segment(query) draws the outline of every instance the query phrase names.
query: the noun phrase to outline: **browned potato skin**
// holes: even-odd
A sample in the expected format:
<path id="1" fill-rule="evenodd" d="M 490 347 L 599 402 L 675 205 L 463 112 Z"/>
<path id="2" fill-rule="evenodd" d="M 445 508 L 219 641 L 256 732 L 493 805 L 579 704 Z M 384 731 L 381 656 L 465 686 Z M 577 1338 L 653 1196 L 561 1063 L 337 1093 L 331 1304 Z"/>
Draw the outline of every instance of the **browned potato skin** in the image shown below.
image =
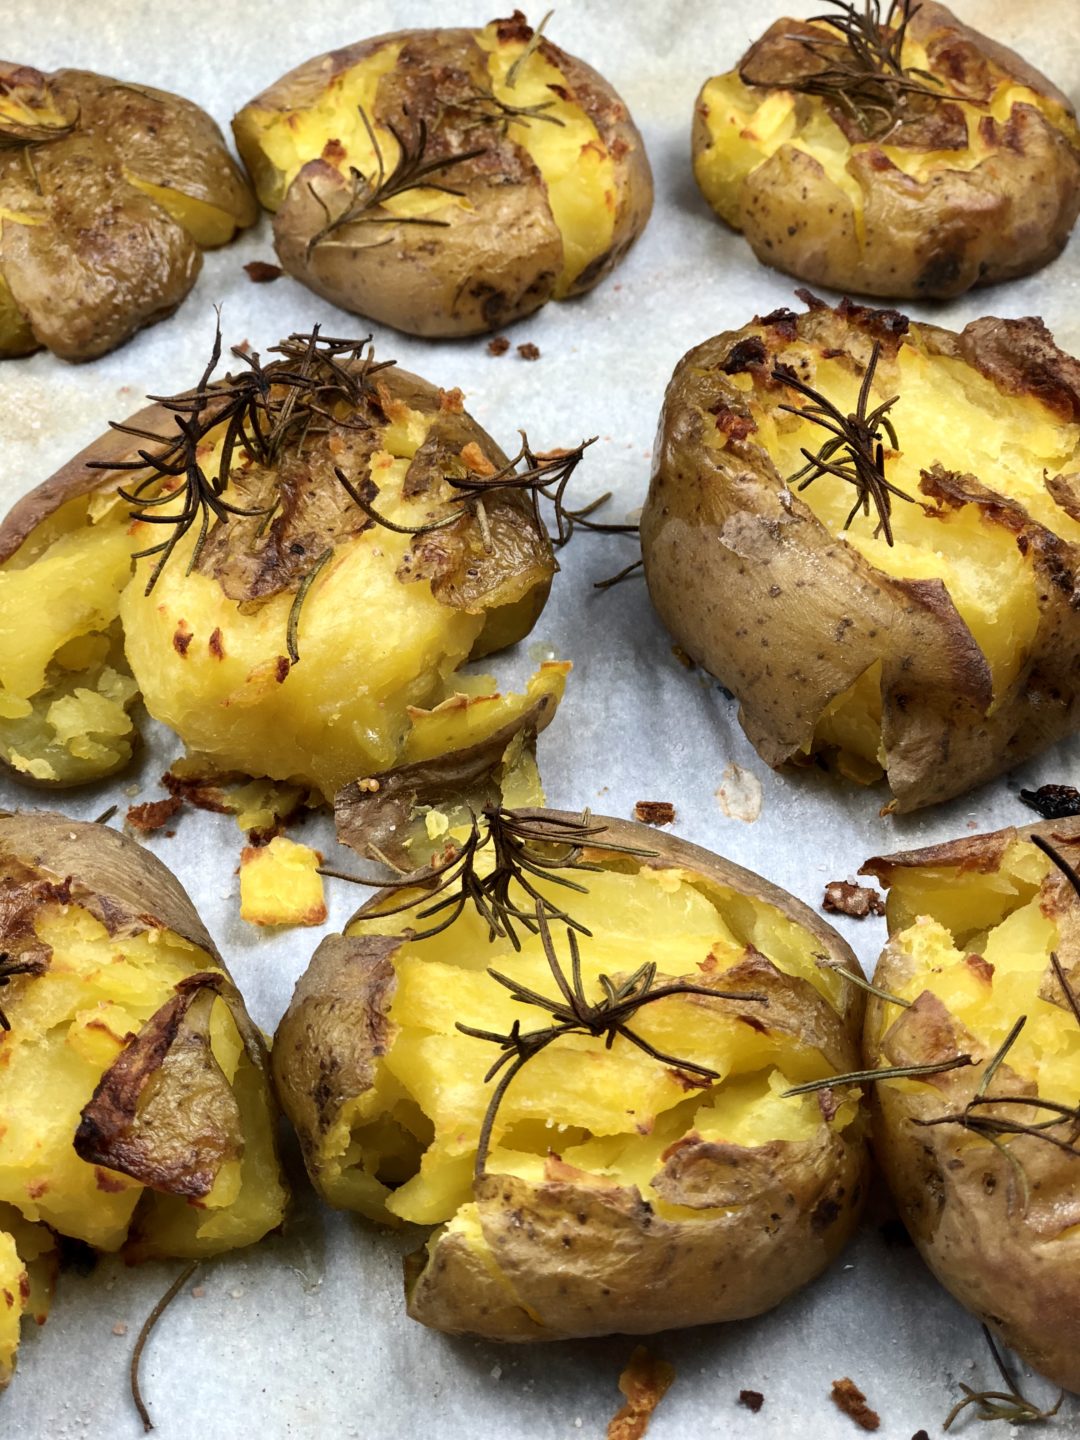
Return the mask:
<path id="1" fill-rule="evenodd" d="M 90 910 L 115 934 L 130 926 L 132 933 L 150 928 L 168 929 L 200 948 L 227 974 L 226 965 L 181 883 L 151 852 L 119 832 L 103 825 L 71 820 L 63 815 L 46 811 L 0 812 L 0 853 L 7 865 L 15 863 L 35 879 L 46 879 L 59 885 L 70 881 L 74 901 Z"/>
<path id="2" fill-rule="evenodd" d="M 961 1109 L 975 1092 L 986 1066 L 980 1064 L 936 1076 L 934 1093 L 904 1094 L 889 1086 L 873 1087 L 874 1151 L 905 1223 L 923 1258 L 944 1286 L 1030 1365 L 1069 1391 L 1080 1392 L 1080 1355 L 1075 1342 L 1080 1329 L 1080 1210 L 1075 1161 L 1052 1146 L 1018 1135 L 1008 1146 L 1028 1176 L 1029 1206 L 1006 1203 L 1014 1177 L 1006 1159 L 985 1145 L 973 1150 L 959 1126 L 918 1127 L 914 1121 Z M 869 860 L 861 869 L 886 885 L 903 868 L 928 866 L 995 871 L 1012 840 L 1038 834 L 1049 840 L 1073 868 L 1080 867 L 1080 819 L 1070 818 L 1004 830 Z M 871 994 L 866 1005 L 866 1066 L 942 1062 L 967 1050 L 966 1032 L 941 1002 L 910 1007 L 876 1045 L 883 1003 Z M 1068 883 L 1054 869 L 1044 887 L 1043 906 L 1058 916 L 1064 937 L 1080 934 L 1080 903 Z M 888 992 L 901 986 L 912 961 L 890 942 L 879 959 L 874 982 Z M 997 1073 L 994 1093 L 1007 1093 L 1019 1084 L 1006 1062 Z"/>
<path id="3" fill-rule="evenodd" d="M 864 240 L 858 239 L 851 203 L 828 178 L 816 158 L 785 146 L 743 182 L 740 226 L 759 260 L 807 281 L 840 291 L 893 298 L 951 298 L 972 288 L 1026 275 L 1045 266 L 1063 250 L 1080 210 L 1080 150 L 1030 105 L 1018 105 L 1003 128 L 993 159 L 967 171 L 943 168 L 923 182 L 904 174 L 877 148 L 852 157 L 849 167 L 864 195 Z M 1018 55 L 959 21 L 945 6 L 926 0 L 913 11 L 908 33 L 928 46 L 929 70 L 943 82 L 945 94 L 979 95 L 986 58 L 1022 85 L 1061 104 L 1075 122 L 1075 111 L 1066 96 Z M 693 123 L 692 150 L 695 155 L 711 145 L 700 98 Z M 797 22 L 780 19 L 739 64 L 744 66 L 754 50 L 802 28 Z M 937 147 L 913 142 L 912 149 Z"/>
<path id="4" fill-rule="evenodd" d="M 724 365 L 740 365 L 736 345 L 756 345 L 766 374 L 791 337 L 867 357 L 875 340 L 893 354 L 909 324 L 904 316 L 843 303 L 834 310 L 809 296 L 810 310 L 796 318 L 785 311 L 706 341 L 681 359 L 667 390 L 656 443 L 650 489 L 641 518 L 641 543 L 649 592 L 661 617 L 680 645 L 739 698 L 740 721 L 759 754 L 775 768 L 804 751 L 828 702 L 848 689 L 875 660 L 882 658 L 883 740 L 895 811 L 910 811 L 957 796 L 1056 742 L 1080 726 L 1080 640 L 1071 603 L 1079 557 L 1074 548 L 1029 520 L 1018 505 L 985 502 L 986 519 L 1026 534 L 1046 583 L 1039 588 L 1040 626 L 1030 657 L 992 715 L 986 716 L 992 690 L 988 664 L 940 581 L 900 581 L 884 574 L 822 524 L 798 495 L 788 491 L 771 458 L 750 436 L 718 450 L 703 443 L 711 413 L 745 414 L 744 393 L 731 383 Z M 1080 417 L 1080 363 L 1060 351 L 1039 321 L 984 318 L 957 334 L 924 324 L 918 331 L 933 352 L 966 360 L 1008 393 L 1035 394 L 1068 418 Z"/>
<path id="5" fill-rule="evenodd" d="M 285 269 L 333 303 L 410 334 L 441 338 L 487 333 L 533 313 L 553 297 L 564 250 L 539 170 L 523 148 L 494 134 L 484 137 L 489 152 L 446 172 L 446 182 L 467 196 L 472 210 L 454 212 L 443 229 L 411 225 L 366 227 L 391 244 L 375 243 L 362 226 L 335 235 L 333 243 L 309 249 L 309 241 L 345 203 L 346 182 L 335 168 L 319 159 L 308 162 L 294 179 L 274 220 L 275 247 Z M 377 95 L 374 119 L 400 125 L 403 100 L 415 123 L 429 108 L 428 125 L 439 124 L 440 102 L 429 74 L 457 70 L 462 88 L 470 77 L 483 89 L 489 85 L 484 55 L 469 29 L 439 29 L 388 33 L 311 59 L 277 81 L 244 107 L 287 111 L 312 102 L 341 74 L 384 46 L 403 41 L 407 48 L 396 70 L 383 77 Z M 578 276 L 569 294 L 585 294 L 616 266 L 648 221 L 654 199 L 651 172 L 641 137 L 617 93 L 594 69 L 542 38 L 539 52 L 560 68 L 604 141 L 616 154 L 617 209 L 611 247 Z M 463 132 L 440 126 L 436 152 L 459 153 L 476 145 L 476 129 Z M 240 125 L 233 123 L 241 155 L 257 180 L 268 162 L 246 143 Z M 402 80 L 406 59 L 411 75 Z"/>
<path id="6" fill-rule="evenodd" d="M 823 1271 L 851 1236 L 861 1211 L 868 1162 L 861 1150 L 832 1135 L 805 1142 L 774 1142 L 754 1149 L 701 1142 L 681 1144 L 666 1162 L 661 1183 L 666 1199 L 697 1207 L 733 1207 L 725 1217 L 693 1222 L 658 1221 L 635 1187 L 590 1188 L 567 1180 L 536 1184 L 488 1173 L 473 1184 L 485 1236 L 525 1306 L 543 1312 L 545 1324 L 514 1303 L 460 1239 L 443 1234 L 430 1257 L 422 1249 L 405 1260 L 409 1316 L 439 1330 L 507 1341 L 553 1340 L 615 1333 L 652 1333 L 669 1328 L 746 1318 L 772 1307 Z M 320 1189 L 317 1154 L 319 1138 L 333 1125 L 343 1104 L 372 1085 L 376 1059 L 391 1047 L 395 1033 L 388 1015 L 396 984 L 391 960 L 403 937 L 329 936 L 317 950 L 275 1035 L 271 1062 L 281 1104 L 298 1132 L 312 1181 Z M 725 983 L 769 995 L 768 1026 L 815 1044 L 840 1073 L 856 1068 L 864 995 L 855 985 L 845 986 L 840 1014 L 806 980 L 785 976 L 759 955 L 724 973 Z M 593 817 L 614 844 L 649 848 L 654 868 L 678 867 L 768 903 L 815 935 L 824 961 L 861 975 L 848 945 L 815 912 L 761 877 L 681 839 L 608 817 Z M 627 862 L 598 850 L 588 857 L 607 869 Z M 525 815 L 576 819 L 566 812 L 524 811 Z M 364 915 L 389 897 L 383 891 L 357 912 Z"/>
<path id="7" fill-rule="evenodd" d="M 46 223 L 34 226 L 0 221 L 0 272 L 37 343 L 70 362 L 92 359 L 123 343 L 140 328 L 170 315 L 191 289 L 201 268 L 201 250 L 187 230 L 155 201 L 124 178 L 124 167 L 147 182 L 181 190 L 230 214 L 238 227 L 249 226 L 257 219 L 257 206 L 215 123 L 195 105 L 165 92 L 126 84 L 84 71 L 64 70 L 43 78 L 57 94 L 75 103 L 79 117 L 73 132 L 29 149 L 38 184 L 32 181 L 21 147 L 0 151 L 0 206 L 44 214 Z M 35 347 L 21 344 L 15 354 Z"/>

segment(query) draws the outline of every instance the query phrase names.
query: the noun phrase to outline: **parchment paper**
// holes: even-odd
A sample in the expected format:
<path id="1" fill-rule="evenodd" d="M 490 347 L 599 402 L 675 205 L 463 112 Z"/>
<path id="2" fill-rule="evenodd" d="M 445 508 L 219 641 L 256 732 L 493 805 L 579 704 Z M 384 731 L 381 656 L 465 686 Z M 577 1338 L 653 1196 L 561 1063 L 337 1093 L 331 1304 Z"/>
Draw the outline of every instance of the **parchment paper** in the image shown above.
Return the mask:
<path id="1" fill-rule="evenodd" d="M 160 1325 L 144 1359 L 144 1384 L 162 1440 L 311 1436 L 495 1440 L 600 1437 L 621 1401 L 615 1382 L 635 1343 L 627 1338 L 521 1349 L 444 1338 L 405 1319 L 399 1254 L 416 1244 L 320 1207 L 298 1173 L 296 1211 L 285 1235 L 203 1268 L 200 1296 L 184 1293 Z M 613 519 L 635 512 L 645 496 L 653 436 L 664 388 L 680 355 L 707 336 L 792 301 L 795 281 L 759 266 L 743 241 L 715 221 L 696 191 L 688 161 L 691 109 L 702 81 L 728 68 L 775 16 L 819 11 L 821 0 L 561 0 L 550 36 L 602 69 L 627 101 L 645 137 L 656 180 L 656 209 L 648 229 L 617 274 L 582 301 L 553 305 L 509 331 L 510 353 L 492 359 L 483 340 L 425 343 L 378 331 L 377 350 L 445 386 L 461 385 L 473 415 L 511 450 L 521 425 L 539 449 L 599 436 L 579 474 L 581 496 L 614 491 Z M 1015 797 L 1020 786 L 1075 779 L 1080 744 L 1063 744 L 1010 776 L 946 806 L 900 821 L 879 818 L 883 792 L 845 788 L 813 773 L 772 774 L 738 729 L 734 704 L 711 679 L 680 665 L 638 579 L 603 594 L 591 585 L 634 558 L 631 542 L 580 536 L 564 554 L 550 604 L 528 642 L 490 664 L 502 681 L 519 681 L 548 652 L 574 659 L 565 702 L 539 748 L 550 803 L 626 816 L 640 798 L 674 802 L 678 832 L 766 875 L 815 906 L 827 881 L 852 875 L 868 855 L 1031 818 Z M 906 1440 L 923 1427 L 933 1436 L 965 1383 L 997 1388 L 977 1324 L 937 1284 L 912 1249 L 879 1234 L 887 1210 L 873 1207 L 860 1238 L 826 1277 L 771 1314 L 748 1323 L 669 1334 L 649 1342 L 678 1372 L 650 1427 L 650 1439 L 842 1440 L 858 1432 L 829 1401 L 831 1380 L 850 1375 L 882 1416 L 881 1437 Z M 223 126 L 254 93 L 309 56 L 368 35 L 415 25 L 486 23 L 486 9 L 416 0 L 373 0 L 348 6 L 279 0 L 3 0 L 0 55 L 47 69 L 69 64 L 178 91 L 203 105 Z M 7 506 L 150 392 L 171 393 L 194 381 L 207 358 L 218 302 L 226 340 L 262 348 L 318 320 L 334 335 L 369 329 L 286 278 L 257 287 L 240 268 L 249 259 L 274 260 L 268 218 L 237 243 L 207 257 L 200 281 L 177 315 L 90 366 L 70 367 L 44 353 L 0 366 L 0 505 Z M 177 1269 L 157 1264 L 130 1271 L 110 1260 L 88 1274 L 66 1271 L 47 1327 L 26 1335 L 14 1384 L 0 1403 L 0 1435 L 133 1439 L 142 1431 L 127 1396 L 126 1367 L 136 1330 Z M 173 837 L 150 842 L 193 894 L 262 1027 L 272 1032 L 321 931 L 258 932 L 238 919 L 239 832 L 229 817 L 185 812 Z M 1017 46 L 1073 97 L 1080 93 L 1080 33 L 1075 0 L 954 0 L 962 17 Z M 1066 350 L 1080 352 L 1080 238 L 1058 262 L 1028 280 L 913 313 L 956 328 L 982 314 L 1042 314 Z M 157 777 L 181 749 L 173 737 L 156 731 L 139 770 L 116 784 L 64 798 L 69 814 L 92 819 L 109 803 L 158 798 Z M 761 815 L 751 823 L 726 815 L 715 793 L 736 765 L 761 783 Z M 882 920 L 839 923 L 869 969 L 885 937 Z M 338 929 L 366 892 L 328 882 L 329 929 Z M 1067 1400 L 1055 1424 L 1062 1436 L 1080 1430 L 1080 1401 Z M 318 820 L 297 836 L 331 850 L 329 825 Z M 741 1387 L 765 1393 L 756 1416 L 736 1402 Z M 0 802 L 11 807 L 43 798 L 7 787 Z M 520 360 L 514 347 L 529 340 L 541 349 L 538 362 Z M 1052 1398 L 1049 1385 L 1034 1379 L 1032 1394 Z"/>

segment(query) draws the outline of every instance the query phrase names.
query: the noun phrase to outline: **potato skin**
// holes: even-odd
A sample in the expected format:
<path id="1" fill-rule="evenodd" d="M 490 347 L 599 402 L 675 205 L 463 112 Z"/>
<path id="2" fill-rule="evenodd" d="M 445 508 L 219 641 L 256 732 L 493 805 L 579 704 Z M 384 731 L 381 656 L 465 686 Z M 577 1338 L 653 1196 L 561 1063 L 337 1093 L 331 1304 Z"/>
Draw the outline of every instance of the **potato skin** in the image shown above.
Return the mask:
<path id="1" fill-rule="evenodd" d="M 24 84 L 71 108 L 75 118 L 70 129 L 49 140 L 0 150 L 0 207 L 29 216 L 30 224 L 6 216 L 0 223 L 0 284 L 15 311 L 5 333 L 0 333 L 0 355 L 22 354 L 43 345 L 70 362 L 92 359 L 120 345 L 139 329 L 169 315 L 193 287 L 201 267 L 201 248 L 192 234 L 161 202 L 166 192 L 177 202 L 197 201 L 214 220 L 218 244 L 258 216 L 254 198 L 212 119 L 192 103 L 167 93 L 78 70 L 62 70 L 49 75 L 0 63 L 0 72 L 23 77 Z M 155 197 L 138 182 L 159 189 Z"/>
<path id="2" fill-rule="evenodd" d="M 1074 731 L 1080 723 L 1080 632 L 1075 619 L 1077 548 L 1035 523 L 1011 500 L 974 488 L 964 496 L 981 506 L 988 523 L 1007 524 L 1030 549 L 1038 577 L 1039 628 L 1030 656 L 990 715 L 991 677 L 987 661 L 940 580 L 902 580 L 886 575 L 824 525 L 797 494 L 788 490 L 766 448 L 738 432 L 747 400 L 733 378 L 748 368 L 765 377 L 790 339 L 866 357 L 876 340 L 887 356 L 908 340 L 908 319 L 894 311 L 875 311 L 843 301 L 835 310 L 806 294 L 811 309 L 797 317 L 785 311 L 702 343 L 680 360 L 666 393 L 640 532 L 651 600 L 678 643 L 738 697 L 742 727 L 764 760 L 777 767 L 809 748 L 817 721 L 830 701 L 847 690 L 869 666 L 881 659 L 882 739 L 895 811 L 905 812 L 948 799 L 1010 768 Z M 956 334 L 924 324 L 910 338 L 929 354 L 966 361 L 1008 395 L 1034 395 L 1063 420 L 1080 417 L 1080 364 L 1057 348 L 1041 321 L 985 318 Z M 716 416 L 735 427 L 725 449 L 706 443 Z"/>
<path id="3" fill-rule="evenodd" d="M 810 1141 L 775 1141 L 750 1149 L 687 1137 L 671 1148 L 656 1184 L 666 1200 L 696 1208 L 729 1207 L 726 1215 L 691 1221 L 659 1220 L 635 1187 L 588 1185 L 557 1177 L 538 1184 L 490 1172 L 473 1183 L 481 1229 L 509 1285 L 499 1284 L 461 1236 L 443 1229 L 405 1263 L 408 1314 L 435 1329 L 507 1341 L 550 1340 L 613 1333 L 641 1333 L 754 1315 L 776 1304 L 825 1269 L 852 1233 L 861 1209 L 868 1163 L 861 1142 L 822 1127 Z M 271 1060 L 279 1096 L 300 1137 L 311 1179 L 325 1197 L 318 1149 L 346 1103 L 373 1085 L 377 1060 L 392 1046 L 396 1029 L 388 1014 L 397 984 L 391 956 L 408 937 L 369 935 L 327 938 L 317 951 L 276 1034 Z M 768 994 L 769 1027 L 817 1047 L 840 1072 L 855 1067 L 864 993 L 853 985 L 843 987 L 838 1012 L 810 982 L 784 974 L 756 954 L 724 974 L 734 987 Z M 775 906 L 788 919 L 809 930 L 827 962 L 850 972 L 858 965 L 845 943 L 818 915 L 762 878 L 685 841 L 608 817 L 593 817 L 614 844 L 649 847 L 659 853 L 645 863 L 658 868 L 677 867 Z M 597 850 L 589 858 L 618 869 L 618 858 Z M 565 812 L 523 811 L 525 816 L 575 819 Z M 383 893 L 361 908 L 362 916 L 388 897 Z"/>
<path id="4" fill-rule="evenodd" d="M 990 156 L 971 169 L 951 168 L 946 157 L 923 180 L 907 174 L 884 153 L 881 142 L 929 152 L 938 148 L 930 134 L 859 144 L 846 165 L 863 196 L 863 225 L 857 228 L 852 202 L 813 156 L 785 144 L 742 182 L 738 223 L 759 260 L 808 281 L 846 292 L 897 298 L 951 298 L 972 288 L 1022 276 L 1043 267 L 1061 253 L 1080 210 L 1080 140 L 1071 103 L 1056 87 L 1013 52 L 958 21 L 946 7 L 928 0 L 912 11 L 908 34 L 927 48 L 929 70 L 943 83 L 945 94 L 978 97 L 988 82 L 987 59 L 1010 79 L 1059 105 L 1065 114 L 1061 129 L 1030 104 L 1017 103 L 1004 125 L 986 116 L 981 123 L 994 148 Z M 807 29 L 796 22 L 779 19 L 740 62 L 740 69 L 772 52 L 774 64 L 797 43 L 786 37 Z M 711 147 L 704 89 L 695 108 L 692 143 L 695 160 Z"/>
<path id="5" fill-rule="evenodd" d="M 275 247 L 285 269 L 333 303 L 408 333 L 430 337 L 466 336 L 495 330 L 532 313 L 556 295 L 564 244 L 550 207 L 542 174 L 524 147 L 490 124 L 480 131 L 467 113 L 453 109 L 470 92 L 490 89 L 486 58 L 471 29 L 404 30 L 380 36 L 308 60 L 249 102 L 232 122 L 239 149 L 261 192 L 282 187 L 284 179 L 260 149 L 257 132 L 261 116 L 314 104 L 343 73 L 392 44 L 404 47 L 395 67 L 380 80 L 372 119 L 400 127 L 406 106 L 411 127 L 424 120 L 428 127 L 427 157 L 460 154 L 482 145 L 485 152 L 434 177 L 465 195 L 467 207 L 446 209 L 441 227 L 406 224 L 346 227 L 328 243 L 311 246 L 329 216 L 345 208 L 349 180 L 323 158 L 309 160 L 290 183 L 274 218 Z M 542 39 L 538 51 L 559 69 L 615 159 L 615 222 L 611 245 L 577 276 L 567 295 L 584 294 L 613 269 L 645 226 L 652 207 L 652 178 L 643 143 L 622 100 L 595 70 Z M 517 17 L 501 26 L 520 27 Z"/>
<path id="6" fill-rule="evenodd" d="M 872 1100 L 874 1150 L 903 1220 L 921 1254 L 942 1284 L 1030 1365 L 1069 1391 L 1080 1392 L 1080 1281 L 1080 1202 L 1074 1158 L 1057 1149 L 1019 1135 L 1008 1146 L 1028 1176 L 1029 1204 L 1008 1200 L 1016 1181 L 1007 1159 L 987 1145 L 974 1146 L 959 1126 L 919 1127 L 913 1122 L 963 1108 L 978 1087 L 984 1068 L 982 1064 L 939 1075 L 933 1092 L 901 1093 L 895 1086 L 879 1085 Z M 928 866 L 994 872 L 1012 841 L 1040 834 L 1075 868 L 1080 864 L 1080 818 L 1013 828 L 869 860 L 862 869 L 887 885 L 903 869 Z M 926 994 L 897 1022 L 881 1036 L 883 1003 L 870 995 L 866 1012 L 865 1057 L 867 1065 L 942 1061 L 968 1049 L 966 1032 L 937 998 Z M 1043 907 L 1058 916 L 1063 933 L 1076 934 L 1080 910 L 1072 889 L 1052 870 L 1052 889 L 1044 891 Z M 900 990 L 913 962 L 891 942 L 880 956 L 874 982 L 887 991 Z M 1024 1092 L 1005 1062 L 995 1082 L 995 1093 Z M 1074 1023 L 1066 1010 L 1061 1023 Z"/>

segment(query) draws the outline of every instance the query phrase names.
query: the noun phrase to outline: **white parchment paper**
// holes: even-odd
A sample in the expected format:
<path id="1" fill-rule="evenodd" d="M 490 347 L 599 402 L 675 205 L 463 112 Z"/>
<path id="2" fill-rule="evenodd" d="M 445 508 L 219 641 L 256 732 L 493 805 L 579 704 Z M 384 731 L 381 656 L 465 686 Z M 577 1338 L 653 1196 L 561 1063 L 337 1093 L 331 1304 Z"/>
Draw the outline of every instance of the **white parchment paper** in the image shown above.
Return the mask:
<path id="1" fill-rule="evenodd" d="M 284 1235 L 204 1268 L 200 1295 L 183 1294 L 159 1327 L 144 1359 L 144 1384 L 162 1440 L 303 1436 L 599 1438 L 621 1401 L 615 1382 L 635 1343 L 625 1338 L 521 1349 L 445 1338 L 405 1319 L 399 1254 L 413 1244 L 322 1208 L 298 1174 L 295 1213 Z M 509 354 L 490 358 L 484 339 L 428 343 L 378 331 L 377 350 L 445 386 L 462 386 L 470 412 L 510 450 L 521 425 L 539 449 L 599 436 L 579 474 L 581 495 L 613 491 L 612 518 L 634 513 L 646 494 L 652 441 L 665 385 L 679 356 L 707 336 L 793 300 L 794 280 L 760 267 L 743 241 L 716 222 L 696 191 L 689 164 L 690 113 L 701 82 L 730 66 L 774 17 L 820 10 L 820 0 L 563 0 L 550 26 L 551 38 L 601 68 L 628 102 L 648 145 L 657 188 L 651 225 L 618 273 L 587 298 L 547 309 L 511 329 Z M 565 701 L 539 752 L 550 802 L 628 817 L 637 799 L 670 800 L 677 808 L 676 832 L 761 872 L 815 906 L 827 881 L 853 875 L 866 856 L 1030 818 L 1015 797 L 1021 785 L 1075 780 L 1080 744 L 1063 744 L 1013 775 L 939 809 L 898 821 L 878 817 L 883 794 L 840 787 L 813 773 L 773 774 L 742 737 L 732 702 L 710 678 L 681 667 L 638 579 L 602 594 L 591 585 L 634 557 L 630 542 L 582 536 L 564 554 L 551 601 L 530 640 L 491 664 L 503 682 L 519 681 L 551 651 L 575 661 Z M 831 1380 L 850 1375 L 882 1416 L 881 1437 L 906 1440 L 922 1427 L 935 1436 L 963 1381 L 980 1388 L 997 1386 L 976 1322 L 946 1296 L 911 1249 L 881 1236 L 879 1206 L 833 1272 L 770 1315 L 748 1323 L 668 1334 L 649 1342 L 678 1372 L 649 1429 L 650 1440 L 834 1440 L 858 1433 L 828 1400 Z M 0 10 L 0 56 L 49 69 L 68 64 L 175 90 L 202 104 L 222 125 L 257 91 L 312 54 L 401 26 L 485 23 L 486 9 L 416 0 L 290 0 L 5 0 Z M 231 247 L 208 256 L 197 287 L 177 315 L 92 365 L 72 368 L 44 353 L 0 366 L 0 503 L 5 508 L 150 392 L 171 393 L 193 382 L 206 361 L 219 302 L 226 341 L 264 348 L 318 320 L 334 335 L 368 330 L 288 278 L 257 287 L 240 268 L 249 259 L 274 260 L 267 217 Z M 126 1368 L 135 1331 L 177 1268 L 104 1262 L 90 1274 L 64 1273 L 49 1325 L 25 1336 L 15 1383 L 0 1403 L 0 1436 L 134 1440 L 142 1431 L 127 1396 Z M 272 1032 L 321 931 L 258 932 L 238 920 L 239 831 L 228 817 L 183 813 L 174 836 L 150 842 L 190 890 L 262 1026 Z M 958 14 L 1019 48 L 1075 99 L 1080 98 L 1080 33 L 1076 0 L 954 0 Z M 914 313 L 956 328 L 982 314 L 1042 314 L 1066 350 L 1080 352 L 1080 239 L 1035 277 Z M 158 776 L 181 747 L 154 728 L 139 770 L 119 783 L 64 798 L 68 814 L 91 819 L 110 803 L 159 798 Z M 727 814 L 716 792 L 737 765 L 761 783 L 761 814 L 751 823 Z M 882 920 L 839 923 L 869 969 L 885 936 Z M 338 929 L 364 893 L 329 884 L 330 930 Z M 1080 1433 L 1080 1401 L 1068 1400 L 1055 1423 L 1062 1436 Z M 759 1415 L 737 1405 L 741 1387 L 765 1393 Z M 330 849 L 330 825 L 317 819 L 302 837 Z M 25 805 L 37 798 L 0 785 L 0 805 Z M 515 353 L 528 340 L 542 352 L 532 364 Z"/>

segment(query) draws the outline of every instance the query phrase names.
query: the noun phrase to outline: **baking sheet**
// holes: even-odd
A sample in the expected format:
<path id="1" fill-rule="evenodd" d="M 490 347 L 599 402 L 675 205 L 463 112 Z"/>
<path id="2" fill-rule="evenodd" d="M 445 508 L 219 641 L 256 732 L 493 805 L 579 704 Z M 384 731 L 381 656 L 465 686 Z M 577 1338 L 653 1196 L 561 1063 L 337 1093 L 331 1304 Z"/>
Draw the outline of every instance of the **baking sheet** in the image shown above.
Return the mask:
<path id="1" fill-rule="evenodd" d="M 294 1215 L 284 1235 L 203 1268 L 199 1295 L 183 1294 L 160 1325 L 144 1359 L 143 1381 L 161 1439 L 308 1436 L 599 1438 L 621 1401 L 616 1379 L 636 1342 L 625 1338 L 524 1348 L 448 1339 L 408 1321 L 403 1313 L 399 1254 L 414 1243 L 322 1208 L 300 1180 Z M 646 233 L 615 276 L 583 300 L 548 308 L 509 330 L 510 353 L 490 358 L 485 339 L 428 343 L 377 331 L 378 353 L 466 394 L 468 409 L 508 448 L 522 425 L 538 449 L 600 436 L 579 473 L 579 495 L 613 491 L 612 519 L 634 513 L 645 495 L 654 430 L 664 387 L 679 356 L 706 336 L 792 301 L 793 280 L 759 266 L 744 242 L 712 219 L 691 178 L 688 135 L 693 101 L 703 79 L 727 69 L 775 16 L 819 11 L 821 0 L 589 0 L 563 0 L 549 27 L 553 40 L 601 67 L 626 99 L 644 135 L 656 178 L 656 209 Z M 1031 818 L 1015 798 L 1019 786 L 1075 779 L 1080 743 L 1063 744 L 1006 778 L 946 806 L 907 819 L 880 819 L 881 792 L 844 789 L 816 774 L 775 775 L 759 760 L 738 728 L 734 704 L 711 679 L 681 667 L 638 579 L 605 593 L 591 587 L 634 557 L 631 542 L 581 535 L 561 557 L 563 570 L 533 637 L 484 666 L 517 683 L 548 653 L 574 659 L 565 702 L 539 748 L 550 803 L 629 816 L 637 799 L 671 800 L 679 813 L 674 831 L 763 873 L 816 907 L 826 881 L 851 876 L 868 855 Z M 857 1431 L 829 1402 L 830 1381 L 850 1375 L 882 1416 L 881 1437 L 906 1440 L 922 1427 L 935 1436 L 963 1381 L 980 1388 L 997 1385 L 976 1323 L 939 1288 L 910 1247 L 886 1243 L 875 1208 L 859 1238 L 828 1275 L 773 1313 L 748 1323 L 673 1333 L 648 1341 L 678 1372 L 649 1429 L 650 1440 L 716 1436 L 841 1440 Z M 0 55 L 46 68 L 73 65 L 176 90 L 203 105 L 226 129 L 233 110 L 282 73 L 314 53 L 400 26 L 485 23 L 486 9 L 404 0 L 352 4 L 169 0 L 3 0 Z M 0 366 L 0 503 L 5 507 L 143 398 L 192 384 L 206 361 L 219 302 L 225 339 L 262 348 L 319 320 L 335 335 L 368 329 L 288 279 L 256 287 L 241 265 L 274 258 L 267 218 L 234 245 L 207 257 L 199 284 L 176 316 L 90 366 L 70 367 L 44 353 Z M 135 1438 L 142 1430 L 128 1398 L 126 1369 L 136 1329 L 176 1272 L 175 1264 L 130 1269 L 106 1260 L 90 1275 L 65 1272 L 48 1326 L 25 1336 L 15 1382 L 0 1403 L 0 1435 Z M 260 1025 L 272 1031 L 322 931 L 258 932 L 238 919 L 239 832 L 230 818 L 188 811 L 173 836 L 150 841 L 194 895 Z M 1018 47 L 1073 97 L 1080 95 L 1080 38 L 1073 0 L 954 0 L 961 17 Z M 955 327 L 981 314 L 1042 314 L 1066 350 L 1080 352 L 1080 238 L 1038 276 L 944 306 L 910 307 L 912 313 Z M 181 747 L 153 727 L 141 768 L 118 783 L 65 798 L 68 814 L 91 819 L 109 804 L 158 798 L 157 778 Z M 730 794 L 735 765 L 761 786 L 761 813 L 752 823 L 726 813 L 716 791 Z M 884 938 L 882 920 L 838 923 L 869 969 Z M 363 893 L 328 881 L 329 930 L 338 930 Z M 1080 1430 L 1080 1401 L 1068 1399 L 1055 1424 L 1062 1435 Z M 302 837 L 330 850 L 330 825 L 316 819 Z M 741 1387 L 765 1393 L 757 1416 L 736 1403 Z M 0 785 L 0 805 L 27 804 L 27 793 Z M 530 340 L 542 351 L 538 362 L 524 362 L 513 347 Z M 1030 1393 L 1052 1398 L 1050 1387 L 1035 1378 Z"/>

